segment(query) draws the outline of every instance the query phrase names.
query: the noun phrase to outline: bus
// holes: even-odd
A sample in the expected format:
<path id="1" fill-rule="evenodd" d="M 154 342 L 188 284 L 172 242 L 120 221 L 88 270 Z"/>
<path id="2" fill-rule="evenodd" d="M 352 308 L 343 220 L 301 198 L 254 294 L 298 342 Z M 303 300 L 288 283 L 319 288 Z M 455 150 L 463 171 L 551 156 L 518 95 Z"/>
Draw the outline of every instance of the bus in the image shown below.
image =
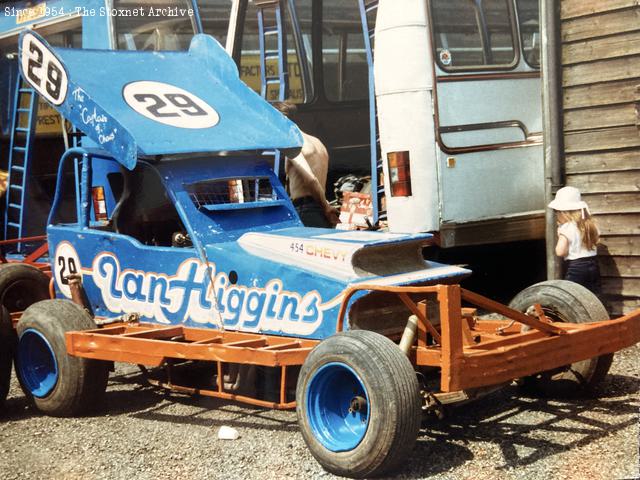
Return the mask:
<path id="1" fill-rule="evenodd" d="M 287 97 L 298 104 L 300 127 L 325 141 L 330 151 L 330 180 L 349 174 L 370 175 L 385 189 L 378 210 L 386 211 L 389 230 L 398 232 L 437 231 L 440 246 L 451 247 L 539 239 L 543 238 L 544 185 L 541 107 L 538 0 L 410 0 L 401 2 L 352 0 L 296 0 L 273 2 L 237 0 L 232 11 L 227 47 L 250 86 L 260 91 L 260 72 L 256 65 L 260 49 L 259 12 L 278 2 L 282 11 L 289 81 Z M 277 87 L 266 92 L 271 100 L 277 99 Z"/>
<path id="2" fill-rule="evenodd" d="M 372 203 L 370 228 L 387 228 L 392 232 L 434 232 L 442 260 L 469 263 L 469 259 L 446 258 L 446 251 L 483 246 L 471 256 L 492 257 L 491 245 L 500 247 L 524 240 L 539 251 L 535 261 L 544 264 L 544 184 L 540 72 L 540 46 L 538 0 L 404 0 L 401 5 L 391 0 L 53 0 L 38 2 L 7 2 L 0 18 L 0 168 L 9 168 L 11 125 L 28 121 L 26 113 L 16 113 L 17 35 L 23 28 L 32 28 L 55 46 L 131 50 L 186 50 L 195 32 L 212 34 L 231 54 L 245 83 L 270 101 L 288 99 L 298 105 L 297 123 L 305 131 L 321 139 L 331 153 L 327 196 L 334 197 L 334 182 L 346 176 L 369 177 Z M 32 166 L 27 188 L 42 206 L 52 194 L 55 165 L 64 148 L 64 123 L 40 103 Z M 22 210 L 34 216 L 25 225 L 22 236 L 44 232 L 45 206 Z"/>

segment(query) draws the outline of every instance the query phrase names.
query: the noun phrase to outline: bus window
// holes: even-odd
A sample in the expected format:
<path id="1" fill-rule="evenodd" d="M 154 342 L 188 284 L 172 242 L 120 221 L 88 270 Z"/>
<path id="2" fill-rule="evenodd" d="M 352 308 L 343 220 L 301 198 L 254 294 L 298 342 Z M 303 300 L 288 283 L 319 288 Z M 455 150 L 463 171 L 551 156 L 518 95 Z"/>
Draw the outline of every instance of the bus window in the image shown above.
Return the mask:
<path id="1" fill-rule="evenodd" d="M 312 0 L 296 0 L 295 6 L 300 32 L 299 43 L 294 34 L 289 8 L 290 2 L 285 7 L 284 17 L 286 21 L 286 43 L 288 63 L 289 83 L 289 100 L 295 103 L 305 103 L 313 99 L 313 87 L 310 78 L 304 78 L 303 62 L 306 62 L 306 71 L 311 72 L 311 6 Z M 241 79 L 257 93 L 261 92 L 260 58 L 257 9 L 254 2 L 250 0 L 247 6 L 242 34 L 240 65 L 240 71 Z M 272 84 L 267 91 L 267 101 L 277 101 L 279 93 L 279 84 Z M 278 72 L 277 59 L 269 59 L 267 63 L 267 76 L 276 76 Z M 266 50 L 273 52 L 277 51 L 275 36 L 271 35 L 267 39 Z M 265 14 L 265 24 L 269 26 L 275 25 L 275 20 L 268 10 Z M 300 44 L 304 46 L 305 56 L 301 55 Z"/>
<path id="2" fill-rule="evenodd" d="M 229 24 L 230 15 L 232 4 L 232 0 L 199 0 L 197 2 L 203 27 L 204 33 L 211 35 L 223 46 L 225 46 Z"/>
<path id="3" fill-rule="evenodd" d="M 521 40 L 524 52 L 525 61 L 533 68 L 540 68 L 540 48 L 539 25 L 539 0 L 517 0 L 518 23 L 520 28 Z"/>
<path id="4" fill-rule="evenodd" d="M 323 73 L 325 94 L 328 100 L 336 102 L 355 100 L 363 100 L 368 98 L 368 68 L 358 2 L 354 0 L 323 0 L 323 36 L 322 40 L 323 58 Z M 372 23 L 369 27 L 374 28 L 376 24 Z"/>
<path id="5" fill-rule="evenodd" d="M 433 0 L 431 4 L 432 18 L 434 25 L 434 37 L 436 49 L 436 59 L 440 67 L 446 70 L 489 68 L 509 68 L 515 65 L 516 58 L 512 16 L 507 0 Z"/>
<path id="6" fill-rule="evenodd" d="M 151 51 L 170 50 L 187 50 L 195 31 L 194 19 L 187 14 L 192 6 L 190 0 L 114 0 L 114 9 L 121 13 L 114 17 L 117 49 L 122 50 L 147 50 Z M 175 9 L 176 16 L 167 16 L 167 9 Z M 145 15 L 133 15 L 133 12 L 144 10 Z M 152 11 L 158 13 L 152 15 Z"/>

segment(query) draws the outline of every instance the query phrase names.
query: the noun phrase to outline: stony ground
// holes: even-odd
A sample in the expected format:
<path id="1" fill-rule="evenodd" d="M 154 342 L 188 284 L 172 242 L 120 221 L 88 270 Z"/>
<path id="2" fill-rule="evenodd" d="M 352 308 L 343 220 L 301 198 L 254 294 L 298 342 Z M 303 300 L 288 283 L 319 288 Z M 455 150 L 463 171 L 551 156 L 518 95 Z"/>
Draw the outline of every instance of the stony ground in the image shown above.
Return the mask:
<path id="1" fill-rule="evenodd" d="M 14 381 L 5 410 L 0 417 L 0 479 L 154 479 L 284 479 L 337 478 L 324 472 L 309 453 L 298 430 L 294 412 L 275 412 L 210 399 L 194 398 L 161 392 L 141 385 L 138 369 L 120 365 L 111 377 L 107 395 L 107 406 L 96 416 L 74 419 L 46 418 L 29 407 Z M 513 387 L 458 409 L 444 421 L 431 421 L 425 427 L 410 460 L 396 478 L 413 479 L 421 478 L 478 480 L 487 479 L 630 479 L 639 477 L 640 346 L 617 354 L 608 379 L 601 387 L 598 398 L 564 401 L 532 398 Z M 217 440 L 217 429 L 223 425 L 233 426 L 241 433 L 236 441 Z"/>

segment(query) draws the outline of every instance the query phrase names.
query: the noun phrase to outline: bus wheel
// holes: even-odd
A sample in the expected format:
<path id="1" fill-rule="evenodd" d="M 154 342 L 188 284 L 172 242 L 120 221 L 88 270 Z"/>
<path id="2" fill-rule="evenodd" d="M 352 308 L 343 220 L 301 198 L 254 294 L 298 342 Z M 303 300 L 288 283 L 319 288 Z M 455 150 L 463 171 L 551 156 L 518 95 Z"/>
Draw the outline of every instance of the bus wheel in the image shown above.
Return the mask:
<path id="1" fill-rule="evenodd" d="M 370 331 L 356 330 L 335 335 L 320 343 L 308 356 L 301 369 L 296 392 L 298 422 L 304 439 L 314 457 L 330 473 L 355 478 L 377 476 L 397 468 L 410 453 L 418 435 L 421 421 L 421 403 L 417 378 L 410 361 L 390 339 Z"/>
<path id="2" fill-rule="evenodd" d="M 0 409 L 4 404 L 10 387 L 11 371 L 16 342 L 16 336 L 12 324 L 10 315 L 6 308 L 0 306 Z"/>
<path id="3" fill-rule="evenodd" d="M 70 416 L 82 414 L 99 403 L 104 394 L 107 382 L 109 362 L 73 357 L 66 353 L 65 331 L 95 329 L 96 326 L 89 314 L 79 306 L 67 300 L 46 300 L 34 304 L 25 311 L 18 324 L 17 373 L 22 385 L 31 397 L 36 407 L 44 413 L 54 416 Z"/>
<path id="4" fill-rule="evenodd" d="M 4 305 L 11 313 L 25 310 L 34 303 L 49 298 L 49 278 L 41 271 L 33 266 L 20 263 L 9 263 L 0 265 L 0 304 Z"/>
<path id="5" fill-rule="evenodd" d="M 608 313 L 600 301 L 591 291 L 576 283 L 564 280 L 551 280 L 532 285 L 521 292 L 511 301 L 510 307 L 523 312 L 536 303 L 540 304 L 546 316 L 554 321 L 574 323 L 588 323 L 609 320 Z M 578 362 L 550 371 L 540 373 L 524 379 L 524 387 L 535 393 L 540 393 L 546 396 L 571 396 L 589 391 L 605 378 L 613 359 L 613 354 L 607 354 Z"/>

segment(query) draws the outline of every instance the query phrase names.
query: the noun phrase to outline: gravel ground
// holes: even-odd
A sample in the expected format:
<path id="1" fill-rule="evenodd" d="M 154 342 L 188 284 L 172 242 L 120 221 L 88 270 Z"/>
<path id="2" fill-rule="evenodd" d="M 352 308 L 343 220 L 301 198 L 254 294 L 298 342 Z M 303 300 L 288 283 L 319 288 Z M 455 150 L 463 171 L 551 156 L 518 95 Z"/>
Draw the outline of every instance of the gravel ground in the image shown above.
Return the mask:
<path id="1" fill-rule="evenodd" d="M 46 418 L 29 408 L 15 381 L 0 422 L 0 479 L 180 479 L 278 479 L 337 478 L 324 472 L 309 453 L 299 433 L 294 412 L 277 412 L 209 399 L 186 397 L 141 386 L 138 369 L 119 365 L 111 377 L 107 393 L 107 406 L 96 416 L 73 419 Z M 597 398 L 568 401 L 544 400 L 525 396 L 517 388 L 512 387 L 455 410 L 445 421 L 428 421 L 408 464 L 395 478 L 475 479 L 630 479 L 639 477 L 639 381 L 640 345 L 618 354 Z M 217 440 L 217 429 L 223 425 L 233 426 L 241 433 L 236 441 Z"/>

